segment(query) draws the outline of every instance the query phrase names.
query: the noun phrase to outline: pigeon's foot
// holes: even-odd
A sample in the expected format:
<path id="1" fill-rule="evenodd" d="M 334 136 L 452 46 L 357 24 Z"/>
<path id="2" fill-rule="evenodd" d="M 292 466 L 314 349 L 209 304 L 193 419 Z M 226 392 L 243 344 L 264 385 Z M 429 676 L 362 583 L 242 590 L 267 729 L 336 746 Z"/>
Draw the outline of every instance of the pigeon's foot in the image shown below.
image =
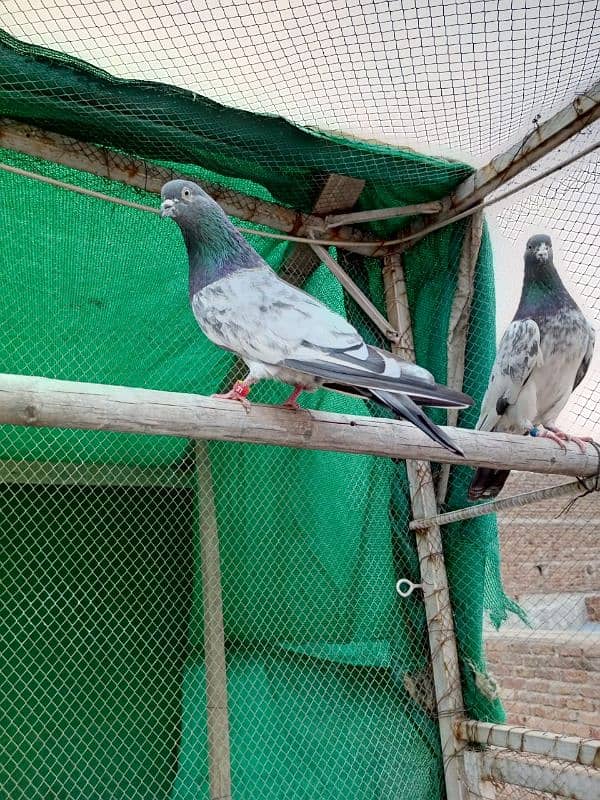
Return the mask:
<path id="1" fill-rule="evenodd" d="M 218 394 L 213 394 L 212 397 L 218 399 L 235 400 L 241 403 L 246 410 L 249 411 L 251 407 L 251 402 L 247 398 L 251 388 L 251 384 L 238 380 L 227 393 Z"/>
<path id="2" fill-rule="evenodd" d="M 281 404 L 281 407 L 290 409 L 295 410 L 302 410 L 297 401 L 297 397 L 302 393 L 304 387 L 296 385 L 294 389 L 288 398 L 285 402 Z"/>
<path id="3" fill-rule="evenodd" d="M 585 453 L 587 449 L 587 444 L 594 441 L 592 437 L 580 437 L 566 433 L 555 427 L 550 427 L 546 426 L 546 430 L 549 430 L 561 443 L 572 441 L 578 446 L 582 453 Z"/>
<path id="4" fill-rule="evenodd" d="M 565 442 L 573 441 L 578 446 L 582 453 L 586 453 L 587 443 L 594 441 L 591 437 L 579 437 L 568 434 L 555 427 L 540 426 L 531 430 L 530 433 L 533 436 L 548 438 L 558 444 L 565 453 L 567 449 Z"/>
<path id="5" fill-rule="evenodd" d="M 530 431 L 530 435 L 535 437 L 539 437 L 548 438 L 558 444 L 562 450 L 566 452 L 567 448 L 563 440 L 556 435 L 554 431 L 540 427 L 535 428 Z"/>

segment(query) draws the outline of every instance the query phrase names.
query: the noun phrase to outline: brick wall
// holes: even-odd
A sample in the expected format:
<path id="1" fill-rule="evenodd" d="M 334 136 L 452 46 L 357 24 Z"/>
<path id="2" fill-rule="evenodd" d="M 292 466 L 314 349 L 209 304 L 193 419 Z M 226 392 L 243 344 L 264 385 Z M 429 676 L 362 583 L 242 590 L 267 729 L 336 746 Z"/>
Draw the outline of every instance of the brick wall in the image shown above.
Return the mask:
<path id="1" fill-rule="evenodd" d="M 519 596 L 524 593 L 551 592 L 581 592 L 600 593 L 600 494 L 595 493 L 577 501 L 570 511 L 557 518 L 568 502 L 569 498 L 557 498 L 499 514 L 499 520 L 503 578 L 506 590 L 512 596 Z M 566 477 L 541 476 L 529 473 L 512 473 L 502 496 L 531 490 L 569 481 Z"/>
<path id="2" fill-rule="evenodd" d="M 533 631 L 514 621 L 486 637 L 489 670 L 497 681 L 509 722 L 547 731 L 585 737 L 600 737 L 600 494 L 595 493 L 580 500 L 566 513 L 557 518 L 570 499 L 564 497 L 503 513 L 499 517 L 503 579 L 506 592 L 534 613 L 535 625 Z M 554 478 L 524 473 L 513 473 L 502 496 L 565 482 L 570 479 L 560 476 Z"/>
<path id="3" fill-rule="evenodd" d="M 596 738 L 600 738 L 600 637 L 584 634 L 514 631 L 510 633 L 494 633 L 488 635 L 486 642 L 490 670 L 498 682 L 509 722 L 552 732 Z"/>

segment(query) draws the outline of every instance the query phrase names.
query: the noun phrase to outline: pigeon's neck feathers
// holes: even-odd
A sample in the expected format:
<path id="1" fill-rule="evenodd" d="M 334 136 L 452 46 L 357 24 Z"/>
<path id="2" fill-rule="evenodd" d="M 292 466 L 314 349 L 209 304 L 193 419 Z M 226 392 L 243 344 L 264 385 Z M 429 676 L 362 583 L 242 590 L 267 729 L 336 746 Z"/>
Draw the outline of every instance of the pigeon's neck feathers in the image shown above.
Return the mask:
<path id="1" fill-rule="evenodd" d="M 550 314 L 564 308 L 577 308 L 576 304 L 565 287 L 552 261 L 541 263 L 534 258 L 526 258 L 523 284 L 519 306 L 515 315 L 515 319 L 533 318 L 537 316 Z"/>
<path id="2" fill-rule="evenodd" d="M 189 287 L 190 297 L 208 285 L 241 269 L 258 266 L 255 253 L 216 203 L 203 209 L 202 213 L 195 225 L 181 227 L 189 258 Z"/>

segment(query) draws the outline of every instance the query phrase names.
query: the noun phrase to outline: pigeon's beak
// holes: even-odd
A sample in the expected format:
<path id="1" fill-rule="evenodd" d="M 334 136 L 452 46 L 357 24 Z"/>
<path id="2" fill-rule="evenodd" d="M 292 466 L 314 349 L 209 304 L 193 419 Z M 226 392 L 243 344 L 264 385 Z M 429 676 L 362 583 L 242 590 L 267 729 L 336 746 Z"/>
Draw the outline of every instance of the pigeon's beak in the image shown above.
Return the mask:
<path id="1" fill-rule="evenodd" d="M 543 262 L 547 262 L 549 258 L 549 248 L 547 244 L 543 243 L 537 247 L 535 252 L 535 256 L 538 261 Z"/>
<path id="2" fill-rule="evenodd" d="M 172 199 L 165 199 L 161 204 L 159 213 L 161 218 L 172 217 L 174 216 L 175 209 L 176 205 L 176 201 Z"/>

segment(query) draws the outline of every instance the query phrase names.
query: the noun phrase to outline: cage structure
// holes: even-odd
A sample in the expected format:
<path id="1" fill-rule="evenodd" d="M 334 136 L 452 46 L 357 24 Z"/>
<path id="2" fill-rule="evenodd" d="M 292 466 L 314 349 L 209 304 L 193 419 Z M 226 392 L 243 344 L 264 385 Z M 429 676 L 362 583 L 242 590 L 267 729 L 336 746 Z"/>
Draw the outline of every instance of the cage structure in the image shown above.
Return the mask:
<path id="1" fill-rule="evenodd" d="M 586 62 L 584 89 L 478 171 L 457 160 L 304 127 L 223 105 L 175 86 L 155 83 L 160 56 L 132 81 L 102 71 L 102 36 L 91 37 L 90 52 L 73 51 L 75 25 L 59 27 L 47 8 L 13 10 L 1 39 L 0 130 L 5 301 L 0 408 L 2 426 L 2 758 L 0 789 L 7 798 L 361 798 L 598 797 L 598 729 L 537 729 L 513 713 L 488 667 L 497 634 L 483 625 L 527 616 L 502 588 L 495 511 L 506 514 L 501 503 L 464 509 L 471 465 L 509 468 L 571 477 L 570 486 L 506 502 L 508 510 L 596 488 L 596 449 L 559 451 L 549 442 L 473 432 L 478 404 L 455 418 L 433 411 L 435 421 L 452 423 L 466 459 L 451 456 L 407 425 L 387 419 L 358 400 L 322 392 L 307 397 L 305 415 L 256 404 L 251 413 L 206 397 L 238 376 L 240 366 L 201 337 L 186 306 L 186 259 L 178 232 L 156 218 L 157 193 L 165 181 L 180 174 L 198 181 L 218 200 L 274 269 L 348 317 L 365 337 L 427 367 L 441 380 L 481 399 L 494 355 L 495 304 L 491 242 L 482 211 L 501 200 L 504 234 L 519 227 L 506 197 L 526 183 L 537 187 L 545 205 L 566 203 L 569 226 L 594 226 L 573 212 L 595 170 L 600 93 Z M 598 283 L 593 234 L 581 263 L 591 298 Z M 283 386 L 258 386 L 257 400 L 268 405 L 284 398 Z M 594 425 L 598 408 L 588 394 L 584 414 Z M 588 632 L 585 659 L 594 660 L 595 633 Z M 555 186 L 571 175 L 571 202 Z M 136 17 L 137 31 L 145 30 L 150 7 Z M 63 52 L 46 50 L 48 29 Z M 589 533 L 597 504 L 582 519 Z"/>

